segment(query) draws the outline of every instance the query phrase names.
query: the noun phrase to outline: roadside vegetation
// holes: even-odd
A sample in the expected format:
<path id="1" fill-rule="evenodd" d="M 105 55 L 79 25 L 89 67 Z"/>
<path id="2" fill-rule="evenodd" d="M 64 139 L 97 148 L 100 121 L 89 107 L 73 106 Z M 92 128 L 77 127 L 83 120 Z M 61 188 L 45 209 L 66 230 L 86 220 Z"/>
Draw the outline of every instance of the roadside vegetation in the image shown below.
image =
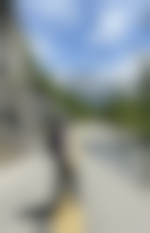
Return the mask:
<path id="1" fill-rule="evenodd" d="M 128 96 L 118 92 L 109 101 L 99 104 L 94 107 L 87 103 L 87 104 L 70 92 L 65 90 L 58 86 L 53 82 L 54 78 L 47 77 L 39 72 L 36 68 L 32 69 L 32 84 L 36 90 L 41 92 L 48 98 L 66 111 L 69 117 L 74 118 L 84 118 L 82 119 L 88 118 L 103 119 L 106 121 L 112 122 L 131 129 L 138 132 L 142 135 L 146 135 L 146 137 L 150 137 L 150 68 L 147 66 L 145 66 L 142 76 L 139 80 L 140 80 L 137 86 L 136 94 L 134 95 Z"/>

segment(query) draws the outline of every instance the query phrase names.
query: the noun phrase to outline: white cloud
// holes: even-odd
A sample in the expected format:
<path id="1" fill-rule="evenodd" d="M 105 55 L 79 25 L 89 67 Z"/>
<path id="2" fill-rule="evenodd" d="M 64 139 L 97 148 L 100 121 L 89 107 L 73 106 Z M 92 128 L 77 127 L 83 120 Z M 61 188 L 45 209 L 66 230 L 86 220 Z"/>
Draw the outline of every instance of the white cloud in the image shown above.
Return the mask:
<path id="1" fill-rule="evenodd" d="M 95 15 L 95 23 L 91 29 L 88 36 L 86 35 L 85 41 L 93 45 L 100 46 L 116 43 L 126 36 L 128 32 L 132 26 L 134 15 L 136 12 L 137 5 L 133 4 L 132 3 L 132 7 L 128 0 L 127 3 L 125 1 L 115 4 L 108 5 L 105 9 L 100 12 L 102 6 L 100 6 L 98 14 Z M 81 10 L 78 5 L 76 0 L 18 0 L 24 2 L 27 8 L 26 15 L 29 11 L 31 15 L 36 16 L 39 21 L 55 21 L 64 25 L 72 25 L 75 23 L 80 21 L 81 14 Z M 104 84 L 111 86 L 116 86 L 117 85 L 121 87 L 129 86 L 133 82 L 133 78 L 139 68 L 138 65 L 135 53 L 132 58 L 130 57 L 124 58 L 120 57 L 120 60 L 116 62 L 112 61 L 112 65 L 108 64 L 103 68 L 100 61 L 99 66 L 92 65 L 96 67 L 91 68 L 91 78 L 87 84 L 89 84 L 89 89 L 94 92 L 96 88 L 98 89 L 101 82 L 101 77 L 106 76 L 106 80 Z M 58 73 L 63 73 L 62 70 L 66 72 L 65 78 L 67 75 L 70 71 L 69 61 L 66 60 L 66 64 L 68 61 L 68 65 L 64 66 L 65 56 L 65 51 L 63 55 L 61 49 L 56 46 L 48 35 L 46 31 L 41 33 L 40 29 L 38 27 L 39 31 L 35 29 L 36 33 L 30 32 L 30 37 L 29 42 L 34 55 L 39 62 L 41 64 L 51 71 L 51 67 Z M 70 75 L 67 80 L 65 81 L 69 83 L 69 78 L 74 75 Z M 90 50 L 92 48 L 89 46 Z M 51 66 L 49 69 L 49 65 Z"/>
<path id="2" fill-rule="evenodd" d="M 123 35 L 126 31 L 128 26 L 128 19 L 127 15 L 125 11 L 120 9 L 110 9 L 105 12 L 102 18 L 102 32 L 101 30 L 102 35 L 102 39 L 105 41 L 112 41 L 117 40 L 123 36 Z"/>
<path id="3" fill-rule="evenodd" d="M 117 61 L 112 64 L 108 64 L 103 67 L 98 67 L 92 72 L 96 75 L 93 82 L 95 86 L 94 92 L 97 88 L 97 91 L 102 85 L 104 88 L 104 90 L 115 90 L 117 87 L 119 90 L 126 91 L 131 91 L 133 90 L 138 79 L 141 71 L 141 58 L 140 54 L 136 53 L 132 54 L 131 56 L 131 54 L 121 59 L 117 59 Z"/>
<path id="4" fill-rule="evenodd" d="M 89 38 L 90 38 L 89 41 L 93 44 L 97 44 L 95 45 L 102 44 L 109 44 L 117 42 L 125 37 L 130 29 L 131 23 L 132 25 L 131 18 L 131 12 L 129 8 L 129 6 L 122 4 L 118 5 L 108 6 L 105 10 L 104 8 L 103 12 L 98 14 L 95 20 L 95 24 L 93 28 L 90 33 Z"/>

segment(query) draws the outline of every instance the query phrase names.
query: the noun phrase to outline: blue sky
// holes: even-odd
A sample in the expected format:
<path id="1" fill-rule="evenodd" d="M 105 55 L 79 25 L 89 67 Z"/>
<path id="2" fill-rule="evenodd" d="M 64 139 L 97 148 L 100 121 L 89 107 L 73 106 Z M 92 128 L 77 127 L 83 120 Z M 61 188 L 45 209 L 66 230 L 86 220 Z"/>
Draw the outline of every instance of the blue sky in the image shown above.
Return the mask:
<path id="1" fill-rule="evenodd" d="M 150 41 L 150 34 L 146 25 L 146 13 L 150 8 L 149 0 L 16 0 L 17 4 L 18 16 L 22 27 L 29 42 L 32 51 L 38 63 L 48 71 L 52 71 L 56 73 L 58 78 L 63 79 L 68 82 L 72 79 L 76 79 L 79 74 L 88 74 L 88 78 L 96 85 L 100 82 L 103 76 L 107 85 L 109 80 L 109 84 L 114 83 L 122 83 L 131 78 L 130 74 L 134 73 L 138 67 L 138 59 L 140 54 L 149 49 Z M 114 79 L 117 75 L 122 76 L 122 80 Z"/>

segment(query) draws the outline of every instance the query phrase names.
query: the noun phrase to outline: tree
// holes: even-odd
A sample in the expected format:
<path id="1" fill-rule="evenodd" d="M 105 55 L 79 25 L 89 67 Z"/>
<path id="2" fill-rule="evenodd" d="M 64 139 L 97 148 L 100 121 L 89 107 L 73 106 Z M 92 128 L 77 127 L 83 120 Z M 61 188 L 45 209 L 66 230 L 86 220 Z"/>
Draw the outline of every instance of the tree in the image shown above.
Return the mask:
<path id="1" fill-rule="evenodd" d="M 150 145 L 150 68 L 148 64 L 147 64 L 144 66 L 144 70 L 143 74 L 139 88 L 139 92 L 138 107 L 139 121 L 140 127 L 140 131 L 143 141 L 144 145 L 145 143 Z"/>

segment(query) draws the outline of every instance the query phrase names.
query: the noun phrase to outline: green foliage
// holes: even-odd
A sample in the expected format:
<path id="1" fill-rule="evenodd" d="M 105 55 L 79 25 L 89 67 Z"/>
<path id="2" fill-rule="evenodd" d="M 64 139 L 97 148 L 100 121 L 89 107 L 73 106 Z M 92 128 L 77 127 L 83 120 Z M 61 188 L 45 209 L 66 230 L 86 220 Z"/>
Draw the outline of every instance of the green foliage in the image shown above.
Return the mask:
<path id="1" fill-rule="evenodd" d="M 36 71 L 39 69 L 32 69 L 32 83 L 34 87 L 37 90 L 41 92 L 45 95 L 52 101 L 63 108 L 68 115 L 73 118 L 94 118 L 107 120 L 121 125 L 125 127 L 128 127 L 143 133 L 143 134 L 150 133 L 150 72 L 148 72 L 148 69 L 144 69 L 143 76 L 141 79 L 141 83 L 139 85 L 138 92 L 136 98 L 126 96 L 121 93 L 116 94 L 110 101 L 100 104 L 95 108 L 89 104 L 86 104 L 80 100 L 78 98 L 68 91 L 64 90 L 60 87 L 52 82 L 53 78 L 48 77 L 48 78 L 44 75 Z"/>
<path id="2" fill-rule="evenodd" d="M 53 78 L 48 77 L 47 79 L 46 76 L 41 74 L 40 72 L 36 72 L 36 74 L 34 69 L 34 74 L 32 71 L 32 76 L 30 82 L 31 82 L 33 87 L 39 92 L 43 94 L 51 101 L 65 111 L 69 117 L 76 118 L 86 118 L 91 117 L 92 113 L 93 114 L 90 108 L 79 100 L 71 93 L 68 91 L 64 90 L 53 82 Z"/>

